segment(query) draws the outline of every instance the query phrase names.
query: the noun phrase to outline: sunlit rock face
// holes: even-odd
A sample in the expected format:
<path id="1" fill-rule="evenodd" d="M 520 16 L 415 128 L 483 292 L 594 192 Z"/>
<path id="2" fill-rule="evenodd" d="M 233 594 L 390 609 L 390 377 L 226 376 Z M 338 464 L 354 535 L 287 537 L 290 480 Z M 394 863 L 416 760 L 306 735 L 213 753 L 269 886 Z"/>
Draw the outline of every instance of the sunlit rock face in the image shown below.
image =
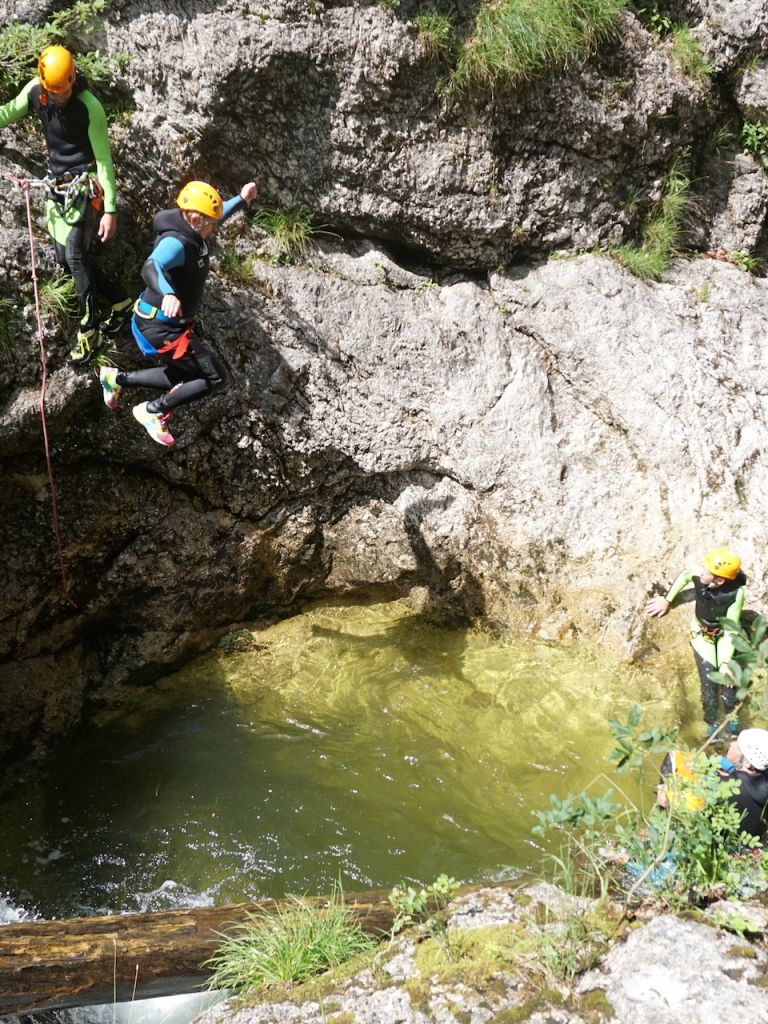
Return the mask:
<path id="1" fill-rule="evenodd" d="M 38 410 L 39 371 L 23 201 L 8 184 L 9 214 L 0 228 L 0 291 L 22 314 L 0 362 L 0 441 L 5 579 L 0 601 L 0 679 L 6 712 L 0 723 L 0 752 L 36 752 L 124 682 L 144 683 L 213 641 L 233 621 L 282 615 L 312 596 L 387 586 L 429 613 L 481 615 L 550 637 L 585 635 L 639 659 L 656 646 L 638 614 L 648 590 L 717 542 L 741 549 L 751 581 L 749 604 L 763 599 L 766 283 L 724 260 L 734 248 L 764 252 L 765 172 L 756 156 L 742 153 L 732 110 L 760 111 L 761 86 L 741 73 L 696 83 L 680 72 L 665 43 L 628 14 L 592 59 L 518 86 L 447 94 L 438 87 L 447 70 L 424 52 L 405 4 L 393 14 L 382 7 L 133 2 L 108 15 L 98 45 L 132 58 L 109 94 L 129 105 L 110 128 L 121 196 L 120 230 L 104 259 L 133 282 L 152 243 L 151 218 L 191 176 L 212 180 L 228 196 L 254 178 L 264 207 L 302 206 L 323 226 L 303 258 L 285 263 L 265 233 L 241 216 L 220 231 L 203 315 L 206 331 L 229 372 L 225 390 L 174 415 L 175 447 L 161 450 L 129 415 L 148 392 L 125 393 L 117 413 L 106 410 L 94 374 L 63 366 L 70 336 L 46 314 L 47 420 L 71 606 L 63 598 Z M 606 256 L 577 250 L 637 240 L 665 177 L 682 158 L 699 195 L 686 221 L 687 242 L 722 258 L 677 261 L 660 284 L 641 283 Z M 39 174 L 42 142 L 31 120 L 4 130 L 0 170 Z M 730 19 L 722 68 L 763 52 L 763 13 L 742 30 Z M 122 368 L 145 366 L 127 332 L 113 356 Z M 705 45 L 703 4 L 680 10 Z M 36 249 L 43 278 L 54 268 L 42 235 Z M 685 615 L 674 620 L 681 647 Z M 30 3 L 29 18 L 47 10 Z"/>

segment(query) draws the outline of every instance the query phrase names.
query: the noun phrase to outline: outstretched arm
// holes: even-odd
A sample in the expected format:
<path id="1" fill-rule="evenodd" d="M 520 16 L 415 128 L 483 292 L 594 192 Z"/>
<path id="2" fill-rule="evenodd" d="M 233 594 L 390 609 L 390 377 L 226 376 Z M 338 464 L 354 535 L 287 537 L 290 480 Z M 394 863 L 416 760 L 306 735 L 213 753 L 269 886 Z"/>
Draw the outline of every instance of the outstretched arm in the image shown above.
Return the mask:
<path id="1" fill-rule="evenodd" d="M 243 186 L 239 194 L 224 202 L 221 224 L 228 219 L 242 207 L 251 203 L 257 193 L 257 187 L 254 182 L 250 182 Z"/>
<path id="2" fill-rule="evenodd" d="M 24 88 L 20 94 L 0 107 L 0 128 L 3 128 L 25 116 L 29 111 L 28 95 L 30 91 L 37 83 L 37 79 L 32 79 Z"/>
<path id="3" fill-rule="evenodd" d="M 691 581 L 695 573 L 694 569 L 686 569 L 678 575 L 670 587 L 665 596 L 656 596 L 649 599 L 646 605 L 646 613 L 649 617 L 660 618 L 667 614 L 673 601 L 679 594 Z"/>

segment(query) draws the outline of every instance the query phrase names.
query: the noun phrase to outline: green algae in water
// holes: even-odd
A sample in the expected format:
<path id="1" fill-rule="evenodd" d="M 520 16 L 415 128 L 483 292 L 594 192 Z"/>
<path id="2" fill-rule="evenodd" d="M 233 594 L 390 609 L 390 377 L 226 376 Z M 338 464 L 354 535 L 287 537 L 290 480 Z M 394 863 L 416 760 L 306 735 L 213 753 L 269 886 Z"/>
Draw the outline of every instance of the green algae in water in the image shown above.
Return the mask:
<path id="1" fill-rule="evenodd" d="M 253 651 L 208 656 L 155 686 L 132 693 L 129 703 L 89 726 L 44 778 L 1 802 L 2 818 L 16 823 L 0 843 L 0 890 L 48 915 L 143 909 L 330 890 L 339 877 L 347 890 L 391 885 L 403 878 L 429 881 L 444 871 L 466 881 L 512 877 L 541 858 L 531 836 L 532 809 L 546 805 L 550 792 L 578 791 L 600 777 L 613 744 L 605 721 L 641 702 L 656 720 L 670 722 L 695 717 L 695 694 L 664 695 L 658 681 L 571 646 L 496 636 L 482 629 L 442 629 L 412 611 L 405 601 L 367 605 L 325 604 L 258 633 Z"/>

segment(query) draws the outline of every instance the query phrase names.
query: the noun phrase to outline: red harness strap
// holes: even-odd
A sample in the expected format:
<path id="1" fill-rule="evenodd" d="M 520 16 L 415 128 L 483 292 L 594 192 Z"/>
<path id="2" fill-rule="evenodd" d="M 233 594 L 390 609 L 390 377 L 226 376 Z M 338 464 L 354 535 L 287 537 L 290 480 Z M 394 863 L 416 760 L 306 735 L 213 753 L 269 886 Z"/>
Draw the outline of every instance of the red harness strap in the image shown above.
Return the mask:
<path id="1" fill-rule="evenodd" d="M 157 354 L 163 354 L 169 352 L 173 352 L 172 359 L 176 360 L 182 358 L 185 354 L 189 346 L 191 340 L 192 326 L 189 326 L 186 330 L 175 339 L 156 350 Z"/>

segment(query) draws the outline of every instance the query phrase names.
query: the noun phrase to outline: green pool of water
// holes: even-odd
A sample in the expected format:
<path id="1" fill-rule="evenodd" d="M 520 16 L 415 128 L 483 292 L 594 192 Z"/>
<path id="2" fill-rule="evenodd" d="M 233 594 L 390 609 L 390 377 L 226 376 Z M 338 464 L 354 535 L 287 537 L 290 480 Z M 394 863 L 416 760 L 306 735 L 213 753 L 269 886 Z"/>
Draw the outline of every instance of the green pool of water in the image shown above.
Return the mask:
<path id="1" fill-rule="evenodd" d="M 248 652 L 212 654 L 151 688 L 135 691 L 129 704 L 91 724 L 39 780 L 4 795 L 0 801 L 0 893 L 45 916 L 146 909 L 329 890 L 339 878 L 347 890 L 393 885 L 403 878 L 428 882 L 444 871 L 466 882 L 511 877 L 539 863 L 541 851 L 531 834 L 532 809 L 545 806 L 552 791 L 561 795 L 591 784 L 605 791 L 606 756 L 613 745 L 606 722 L 638 702 L 648 710 L 649 720 L 684 723 L 698 718 L 695 687 L 668 693 L 657 679 L 616 664 L 597 652 L 471 630 L 437 628 L 400 601 L 367 605 L 324 604 L 256 634 Z"/>

